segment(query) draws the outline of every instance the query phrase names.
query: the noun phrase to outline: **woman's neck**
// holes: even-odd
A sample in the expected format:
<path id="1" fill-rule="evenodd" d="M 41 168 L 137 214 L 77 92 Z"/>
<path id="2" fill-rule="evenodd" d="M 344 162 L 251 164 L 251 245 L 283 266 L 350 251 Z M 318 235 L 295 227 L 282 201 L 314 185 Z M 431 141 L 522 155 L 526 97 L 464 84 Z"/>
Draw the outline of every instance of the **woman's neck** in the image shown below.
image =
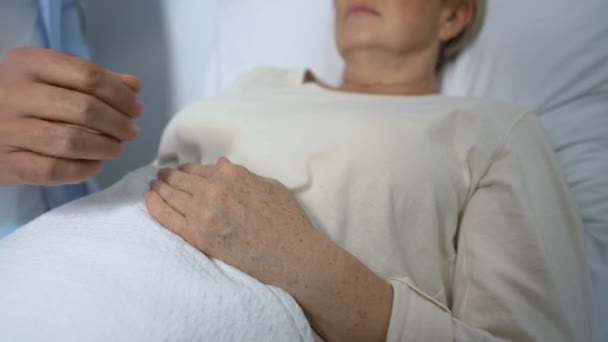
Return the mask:
<path id="1" fill-rule="evenodd" d="M 358 93 L 394 95 L 423 95 L 434 94 L 438 92 L 438 84 L 435 59 L 430 56 L 420 56 L 416 58 L 391 55 L 370 51 L 361 51 L 345 56 L 346 65 L 342 85 L 338 88 L 343 91 Z"/>

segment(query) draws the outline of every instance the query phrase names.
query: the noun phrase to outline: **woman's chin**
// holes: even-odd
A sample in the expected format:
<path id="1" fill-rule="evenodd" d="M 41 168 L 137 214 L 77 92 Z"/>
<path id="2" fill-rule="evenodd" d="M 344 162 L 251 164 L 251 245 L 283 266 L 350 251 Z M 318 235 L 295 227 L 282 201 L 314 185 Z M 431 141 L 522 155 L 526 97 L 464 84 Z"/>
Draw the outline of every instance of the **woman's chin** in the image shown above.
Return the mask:
<path id="1" fill-rule="evenodd" d="M 377 49 L 379 46 L 378 42 L 370 40 L 365 37 L 361 37 L 358 39 L 354 39 L 347 41 L 343 42 L 339 45 L 339 49 L 341 54 L 343 58 L 347 59 L 347 57 L 353 54 L 358 53 L 368 53 Z"/>
<path id="2" fill-rule="evenodd" d="M 367 27 L 356 25 L 347 25 L 340 33 L 338 40 L 338 45 L 341 51 L 346 50 L 366 49 L 380 45 L 382 41 L 382 37 L 379 34 Z"/>

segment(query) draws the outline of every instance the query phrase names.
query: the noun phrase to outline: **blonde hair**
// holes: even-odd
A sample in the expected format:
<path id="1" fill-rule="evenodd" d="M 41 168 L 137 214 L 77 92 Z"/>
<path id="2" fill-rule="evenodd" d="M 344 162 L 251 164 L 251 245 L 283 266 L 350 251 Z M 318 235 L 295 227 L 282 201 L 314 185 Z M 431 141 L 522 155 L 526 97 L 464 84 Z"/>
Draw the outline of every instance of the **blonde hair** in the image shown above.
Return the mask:
<path id="1" fill-rule="evenodd" d="M 439 65 L 440 66 L 454 58 L 471 43 L 474 41 L 482 27 L 485 17 L 487 4 L 487 0 L 473 0 L 474 8 L 474 14 L 470 24 L 466 27 L 462 33 L 448 42 L 443 46 L 440 58 Z"/>

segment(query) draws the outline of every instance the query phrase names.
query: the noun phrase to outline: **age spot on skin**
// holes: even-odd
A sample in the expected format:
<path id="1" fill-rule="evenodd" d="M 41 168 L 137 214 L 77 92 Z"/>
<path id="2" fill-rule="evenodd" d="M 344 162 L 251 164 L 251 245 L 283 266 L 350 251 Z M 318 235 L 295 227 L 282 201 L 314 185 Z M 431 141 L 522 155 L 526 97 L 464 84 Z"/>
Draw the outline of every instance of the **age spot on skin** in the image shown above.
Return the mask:
<path id="1" fill-rule="evenodd" d="M 357 313 L 358 317 L 364 320 L 367 319 L 367 315 L 368 316 L 366 311 L 362 309 L 358 310 Z"/>

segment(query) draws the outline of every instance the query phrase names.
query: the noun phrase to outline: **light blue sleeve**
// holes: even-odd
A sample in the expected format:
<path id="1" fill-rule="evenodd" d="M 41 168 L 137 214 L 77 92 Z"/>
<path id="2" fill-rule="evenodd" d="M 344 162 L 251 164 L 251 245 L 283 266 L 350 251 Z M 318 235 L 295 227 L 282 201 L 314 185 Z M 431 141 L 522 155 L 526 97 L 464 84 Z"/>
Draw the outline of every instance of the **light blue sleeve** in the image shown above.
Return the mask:
<path id="1" fill-rule="evenodd" d="M 38 0 L 41 17 L 42 30 L 45 36 L 46 47 L 54 50 L 66 52 L 86 58 L 90 58 L 90 53 L 84 42 L 82 31 L 82 21 L 79 1 L 75 0 Z"/>
<path id="2" fill-rule="evenodd" d="M 61 50 L 65 52 L 80 56 L 89 59 L 90 57 L 90 52 L 84 42 L 83 32 L 82 30 L 83 26 L 82 22 L 83 19 L 81 15 L 82 13 L 80 5 L 77 0 L 64 0 L 62 10 L 62 19 L 60 23 L 61 41 L 62 46 Z"/>

